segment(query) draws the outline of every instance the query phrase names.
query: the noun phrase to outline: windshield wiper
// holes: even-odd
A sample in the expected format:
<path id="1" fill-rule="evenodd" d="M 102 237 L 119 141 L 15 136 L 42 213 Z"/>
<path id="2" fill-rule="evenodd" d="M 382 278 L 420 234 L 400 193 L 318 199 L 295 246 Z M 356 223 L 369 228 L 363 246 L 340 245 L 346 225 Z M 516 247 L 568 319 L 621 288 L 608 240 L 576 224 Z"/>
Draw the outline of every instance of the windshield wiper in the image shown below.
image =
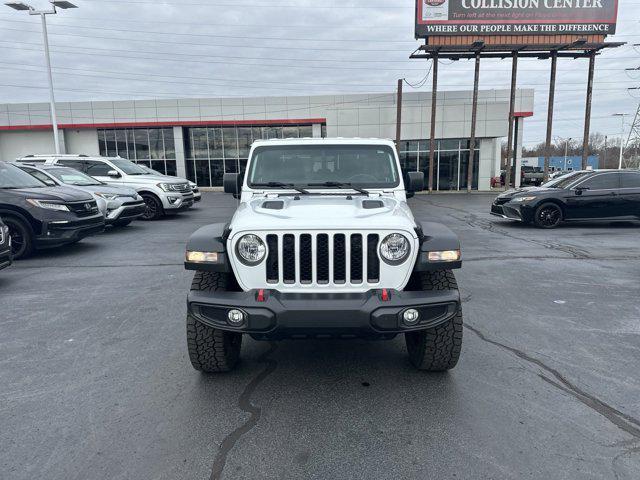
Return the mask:
<path id="1" fill-rule="evenodd" d="M 301 187 L 291 183 L 273 182 L 269 182 L 267 183 L 253 183 L 249 186 L 254 187 L 267 187 L 272 188 L 291 189 L 295 190 L 303 194 L 308 195 L 309 193 L 308 191 Z"/>
<path id="2" fill-rule="evenodd" d="M 350 183 L 339 182 L 331 181 L 326 181 L 328 182 L 307 184 L 306 186 L 311 187 L 320 187 L 337 188 L 341 188 L 345 187 L 353 190 L 357 192 L 368 196 L 370 192 L 364 189 L 357 187 Z"/>

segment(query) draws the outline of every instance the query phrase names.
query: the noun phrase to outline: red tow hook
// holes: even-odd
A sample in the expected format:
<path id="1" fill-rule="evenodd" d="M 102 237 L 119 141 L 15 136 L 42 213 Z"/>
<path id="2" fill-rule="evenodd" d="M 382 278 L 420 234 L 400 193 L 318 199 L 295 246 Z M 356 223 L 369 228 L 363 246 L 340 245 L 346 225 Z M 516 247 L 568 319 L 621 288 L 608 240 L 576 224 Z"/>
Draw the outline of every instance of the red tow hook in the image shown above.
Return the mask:
<path id="1" fill-rule="evenodd" d="M 383 289 L 381 293 L 381 300 L 384 302 L 390 301 L 390 295 L 388 290 L 387 289 Z"/>
<path id="2" fill-rule="evenodd" d="M 265 290 L 263 289 L 259 289 L 256 298 L 257 302 L 266 302 L 266 297 Z"/>

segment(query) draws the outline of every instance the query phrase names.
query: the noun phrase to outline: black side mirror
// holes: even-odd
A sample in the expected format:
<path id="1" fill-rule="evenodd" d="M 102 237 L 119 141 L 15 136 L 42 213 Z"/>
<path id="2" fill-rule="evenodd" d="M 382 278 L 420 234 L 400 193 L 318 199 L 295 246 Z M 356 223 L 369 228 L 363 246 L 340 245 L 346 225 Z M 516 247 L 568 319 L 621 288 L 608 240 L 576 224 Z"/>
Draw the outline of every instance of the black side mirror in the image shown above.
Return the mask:
<path id="1" fill-rule="evenodd" d="M 588 187 L 580 186 L 575 189 L 576 196 L 577 195 L 582 195 L 584 191 L 590 190 L 589 189 Z"/>
<path id="2" fill-rule="evenodd" d="M 408 172 L 406 178 L 406 183 L 405 188 L 408 194 L 418 192 L 424 190 L 424 173 L 419 171 L 417 172 Z"/>
<path id="3" fill-rule="evenodd" d="M 224 192 L 233 194 L 235 198 L 240 194 L 241 188 L 241 176 L 237 173 L 225 173 L 223 176 L 223 180 Z"/>

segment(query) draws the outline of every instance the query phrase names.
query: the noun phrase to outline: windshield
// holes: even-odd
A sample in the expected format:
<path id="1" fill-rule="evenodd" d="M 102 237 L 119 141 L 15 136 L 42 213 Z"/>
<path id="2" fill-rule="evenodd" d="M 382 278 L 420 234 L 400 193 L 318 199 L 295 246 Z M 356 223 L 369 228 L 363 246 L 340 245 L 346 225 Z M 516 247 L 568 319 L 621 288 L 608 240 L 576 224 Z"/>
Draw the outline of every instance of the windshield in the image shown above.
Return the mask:
<path id="1" fill-rule="evenodd" d="M 557 188 L 562 189 L 566 188 L 572 184 L 576 181 L 586 176 L 590 175 L 590 172 L 579 172 L 574 172 L 563 175 L 547 182 L 541 185 L 545 188 Z"/>
<path id="2" fill-rule="evenodd" d="M 0 162 L 0 189 L 38 188 L 42 188 L 46 186 L 41 182 L 16 166 Z"/>
<path id="3" fill-rule="evenodd" d="M 128 160 L 124 159 L 110 159 L 111 163 L 112 163 L 126 174 L 129 175 L 150 175 L 143 167 L 136 164 Z"/>
<path id="4" fill-rule="evenodd" d="M 81 172 L 68 168 L 58 168 L 56 169 L 47 169 L 46 172 L 66 184 L 78 186 L 93 186 L 102 185 L 102 183 L 91 177 Z"/>
<path id="5" fill-rule="evenodd" d="M 393 151 L 390 147 L 383 145 L 307 145 L 277 146 L 257 147 L 253 154 L 248 180 L 249 186 L 270 186 L 267 184 L 292 184 L 298 186 L 312 186 L 319 188 L 318 184 L 328 183 L 327 187 L 339 188 L 339 184 L 351 184 L 355 187 L 366 188 L 392 188 L 399 185 L 399 176 Z"/>

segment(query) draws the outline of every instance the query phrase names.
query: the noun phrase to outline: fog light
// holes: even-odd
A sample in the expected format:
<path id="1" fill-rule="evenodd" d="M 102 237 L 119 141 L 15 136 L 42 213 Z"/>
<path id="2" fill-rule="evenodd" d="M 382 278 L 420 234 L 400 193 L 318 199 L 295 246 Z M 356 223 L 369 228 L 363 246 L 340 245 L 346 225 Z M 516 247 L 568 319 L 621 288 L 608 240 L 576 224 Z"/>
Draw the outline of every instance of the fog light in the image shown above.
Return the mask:
<path id="1" fill-rule="evenodd" d="M 174 197 L 171 196 L 167 197 L 169 203 L 173 205 L 177 203 L 180 199 L 179 197 Z"/>
<path id="2" fill-rule="evenodd" d="M 217 263 L 219 258 L 218 253 L 213 252 L 186 251 L 186 261 L 196 263 Z"/>
<path id="3" fill-rule="evenodd" d="M 404 323 L 411 326 L 417 324 L 419 320 L 420 316 L 419 312 L 415 309 L 407 309 L 403 314 L 403 319 Z"/>
<path id="4" fill-rule="evenodd" d="M 433 251 L 428 253 L 428 260 L 431 262 L 452 262 L 459 261 L 461 257 L 461 253 L 460 250 L 453 250 L 449 251 Z"/>
<path id="5" fill-rule="evenodd" d="M 236 326 L 238 326 L 244 323 L 245 319 L 245 314 L 241 310 L 235 309 L 233 309 L 228 312 L 228 321 L 231 325 Z"/>

